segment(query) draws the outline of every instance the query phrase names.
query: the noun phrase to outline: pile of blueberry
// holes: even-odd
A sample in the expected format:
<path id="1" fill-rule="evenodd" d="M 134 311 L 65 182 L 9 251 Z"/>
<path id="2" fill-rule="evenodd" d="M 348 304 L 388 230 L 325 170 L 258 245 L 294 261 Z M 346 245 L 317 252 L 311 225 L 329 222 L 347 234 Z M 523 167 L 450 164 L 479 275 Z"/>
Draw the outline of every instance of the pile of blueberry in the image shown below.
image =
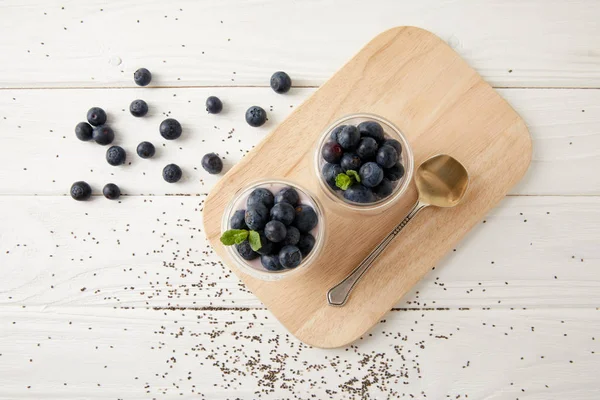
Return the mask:
<path id="1" fill-rule="evenodd" d="M 321 150 L 321 156 L 325 162 L 321 170 L 324 181 L 334 190 L 340 192 L 347 201 L 358 203 L 372 203 L 388 197 L 393 191 L 404 174 L 405 170 L 401 162 L 402 147 L 399 141 L 388 137 L 379 123 L 375 121 L 370 120 L 362 122 L 356 126 L 352 125 L 339 125 L 331 131 L 329 139 L 323 146 Z"/>
<path id="2" fill-rule="evenodd" d="M 269 271 L 277 271 L 294 268 L 301 264 L 302 260 L 308 256 L 315 244 L 315 238 L 310 232 L 318 225 L 318 217 L 316 211 L 309 205 L 301 204 L 298 193 L 293 187 L 284 187 L 274 195 L 269 189 L 262 187 L 252 191 L 247 200 L 245 209 L 236 210 L 230 220 L 230 230 L 224 232 L 221 238 L 221 242 L 226 245 L 235 245 L 236 250 L 243 259 L 250 261 L 260 257 L 262 266 Z"/>

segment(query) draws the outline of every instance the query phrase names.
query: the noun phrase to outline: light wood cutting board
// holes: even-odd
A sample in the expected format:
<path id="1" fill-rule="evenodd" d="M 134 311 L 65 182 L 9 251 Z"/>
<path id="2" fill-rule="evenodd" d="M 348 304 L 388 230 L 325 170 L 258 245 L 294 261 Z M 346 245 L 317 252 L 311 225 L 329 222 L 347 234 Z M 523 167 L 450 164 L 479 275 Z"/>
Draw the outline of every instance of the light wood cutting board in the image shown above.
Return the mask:
<path id="1" fill-rule="evenodd" d="M 343 346 L 360 337 L 376 323 L 479 221 L 496 205 L 524 174 L 531 160 L 531 141 L 525 122 L 495 91 L 444 42 L 432 33 L 415 27 L 396 27 L 378 35 L 220 180 L 207 198 L 203 212 L 205 231 L 215 251 L 290 332 L 307 344 L 324 348 Z M 394 123 L 406 136 L 413 149 L 416 166 L 432 155 L 446 153 L 458 159 L 470 172 L 471 184 L 463 203 L 454 209 L 427 208 L 411 222 L 380 257 L 363 278 L 344 307 L 330 307 L 326 300 L 326 291 L 346 276 L 397 223 L 402 220 L 416 200 L 416 190 L 413 183 L 405 196 L 393 207 L 378 216 L 364 216 L 341 213 L 321 190 L 312 166 L 316 142 L 325 128 L 337 119 L 348 114 L 365 112 L 380 115 Z M 327 234 L 322 253 L 316 265 L 289 280 L 266 282 L 253 278 L 236 269 L 226 250 L 219 241 L 222 213 L 237 190 L 260 178 L 284 178 L 298 183 L 318 197 L 324 205 Z"/>

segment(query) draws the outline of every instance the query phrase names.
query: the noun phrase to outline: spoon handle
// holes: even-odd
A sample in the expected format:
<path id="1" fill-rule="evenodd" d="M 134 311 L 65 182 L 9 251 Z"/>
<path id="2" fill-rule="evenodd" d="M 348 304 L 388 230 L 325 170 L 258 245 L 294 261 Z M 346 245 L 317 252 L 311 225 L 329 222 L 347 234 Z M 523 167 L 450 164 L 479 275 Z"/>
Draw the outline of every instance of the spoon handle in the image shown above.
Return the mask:
<path id="1" fill-rule="evenodd" d="M 361 263 L 343 280 L 335 286 L 330 289 L 327 294 L 327 298 L 329 305 L 336 306 L 343 306 L 347 301 L 351 292 L 361 278 L 377 258 L 387 247 L 391 242 L 412 219 L 418 212 L 429 205 L 419 200 L 408 214 L 403 221 L 398 224 Z"/>

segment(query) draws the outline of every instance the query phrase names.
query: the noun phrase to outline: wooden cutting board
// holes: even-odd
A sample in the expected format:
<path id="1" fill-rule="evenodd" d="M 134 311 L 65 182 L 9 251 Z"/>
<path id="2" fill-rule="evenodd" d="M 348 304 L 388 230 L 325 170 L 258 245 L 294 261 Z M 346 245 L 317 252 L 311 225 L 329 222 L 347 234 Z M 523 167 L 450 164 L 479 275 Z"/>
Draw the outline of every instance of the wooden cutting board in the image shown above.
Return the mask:
<path id="1" fill-rule="evenodd" d="M 207 198 L 203 212 L 205 231 L 215 251 L 290 332 L 307 344 L 324 348 L 343 346 L 360 337 L 376 323 L 476 224 L 496 205 L 524 174 L 531 160 L 531 140 L 525 122 L 483 79 L 442 40 L 430 32 L 414 27 L 396 27 L 378 35 L 220 180 Z M 397 223 L 402 220 L 417 199 L 414 183 L 396 205 L 379 215 L 367 216 L 341 212 L 321 190 L 312 166 L 316 142 L 325 128 L 341 116 L 364 112 L 380 115 L 394 123 L 406 136 L 413 149 L 416 166 L 432 155 L 446 153 L 458 159 L 470 172 L 471 184 L 463 203 L 454 209 L 429 208 L 420 213 L 401 233 L 365 275 L 344 307 L 330 307 L 326 300 L 326 291 L 346 276 Z M 219 241 L 222 213 L 236 191 L 258 178 L 283 178 L 299 183 L 319 198 L 325 208 L 326 240 L 317 264 L 298 276 L 276 282 L 265 282 L 251 277 L 238 270 Z"/>

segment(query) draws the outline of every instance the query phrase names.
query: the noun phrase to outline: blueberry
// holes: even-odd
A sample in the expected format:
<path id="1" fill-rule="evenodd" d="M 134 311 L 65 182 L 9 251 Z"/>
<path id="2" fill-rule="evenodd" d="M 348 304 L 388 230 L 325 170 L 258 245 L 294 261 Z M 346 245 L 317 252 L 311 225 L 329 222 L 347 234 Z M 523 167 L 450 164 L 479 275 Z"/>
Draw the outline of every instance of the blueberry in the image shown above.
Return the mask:
<path id="1" fill-rule="evenodd" d="M 301 252 L 298 247 L 291 245 L 287 245 L 282 248 L 279 253 L 279 260 L 281 264 L 284 268 L 289 269 L 297 267 L 302 261 L 302 256 Z"/>
<path id="2" fill-rule="evenodd" d="M 272 220 L 282 222 L 285 226 L 290 225 L 293 221 L 295 217 L 295 210 L 293 206 L 289 203 L 281 202 L 283 203 L 278 203 L 273 206 L 270 211 L 270 215 Z"/>
<path id="3" fill-rule="evenodd" d="M 145 159 L 153 157 L 155 153 L 155 148 L 153 144 L 149 142 L 145 141 L 139 144 L 136 149 L 138 156 Z"/>
<path id="4" fill-rule="evenodd" d="M 261 263 L 264 268 L 269 271 L 278 271 L 283 269 L 283 268 L 279 260 L 279 256 L 277 255 L 262 255 L 261 258 Z"/>
<path id="5" fill-rule="evenodd" d="M 312 207 L 307 205 L 298 205 L 295 209 L 295 217 L 293 225 L 297 227 L 300 232 L 305 233 L 310 231 L 317 225 L 318 221 L 318 217 L 316 213 Z"/>
<path id="6" fill-rule="evenodd" d="M 265 188 L 257 188 L 252 191 L 248 198 L 247 202 L 247 206 L 249 207 L 258 203 L 263 204 L 269 209 L 273 207 L 274 203 L 274 197 L 271 191 Z"/>
<path id="7" fill-rule="evenodd" d="M 90 198 L 92 192 L 91 188 L 89 184 L 83 181 L 79 181 L 72 184 L 70 191 L 71 197 L 76 200 L 81 201 L 86 200 Z"/>
<path id="8" fill-rule="evenodd" d="M 394 186 L 390 180 L 386 178 L 384 178 L 381 182 L 380 184 L 373 188 L 373 192 L 376 196 L 380 198 L 384 198 L 388 196 L 393 192 Z"/>
<path id="9" fill-rule="evenodd" d="M 182 133 L 182 128 L 180 123 L 176 120 L 172 118 L 166 118 L 160 125 L 159 130 L 162 137 L 168 140 L 172 140 L 176 139 L 180 137 Z"/>
<path id="10" fill-rule="evenodd" d="M 377 153 L 378 147 L 377 141 L 371 137 L 363 137 L 359 144 L 356 152 L 360 158 L 364 161 L 375 159 Z"/>
<path id="11" fill-rule="evenodd" d="M 287 203 L 295 207 L 299 201 L 299 196 L 297 192 L 294 188 L 290 187 L 285 187 L 278 192 L 275 196 L 275 203 Z"/>
<path id="12" fill-rule="evenodd" d="M 345 153 L 342 158 L 340 164 L 344 171 L 352 170 L 357 171 L 359 170 L 362 164 L 361 158 L 357 155 L 352 153 Z"/>
<path id="13" fill-rule="evenodd" d="M 243 259 L 250 261 L 255 259 L 259 256 L 258 253 L 254 252 L 251 247 L 249 242 L 246 240 L 240 244 L 236 244 L 235 246 L 238 253 Z"/>
<path id="14" fill-rule="evenodd" d="M 299 240 L 297 246 L 300 250 L 303 257 L 306 257 L 312 250 L 314 246 L 316 241 L 314 237 L 309 233 L 302 235 Z"/>
<path id="15" fill-rule="evenodd" d="M 146 86 L 151 82 L 152 76 L 149 70 L 145 68 L 140 68 L 134 72 L 134 79 L 135 83 L 139 86 Z"/>
<path id="16" fill-rule="evenodd" d="M 90 125 L 86 122 L 81 122 L 77 124 L 75 129 L 76 137 L 80 140 L 84 141 L 88 141 L 92 139 L 93 135 L 93 129 L 91 125 Z"/>
<path id="17" fill-rule="evenodd" d="M 282 243 L 285 245 L 297 245 L 300 240 L 301 235 L 299 230 L 296 227 L 292 226 L 288 226 L 286 236 Z"/>
<path id="18" fill-rule="evenodd" d="M 162 174 L 165 181 L 170 183 L 174 183 L 180 180 L 182 176 L 182 171 L 180 167 L 175 164 L 168 164 L 168 165 L 164 167 Z"/>
<path id="19" fill-rule="evenodd" d="M 202 167 L 210 174 L 219 174 L 223 168 L 223 164 L 221 159 L 214 153 L 209 153 L 204 155 L 201 161 Z"/>
<path id="20" fill-rule="evenodd" d="M 148 111 L 148 106 L 147 104 L 144 100 L 138 99 L 131 102 L 130 107 L 130 112 L 133 116 L 138 117 L 142 117 L 146 115 Z"/>
<path id="21" fill-rule="evenodd" d="M 121 165 L 125 163 L 126 158 L 126 154 L 124 149 L 119 146 L 111 146 L 106 153 L 106 159 L 109 164 L 115 166 Z"/>
<path id="22" fill-rule="evenodd" d="M 271 76 L 270 83 L 271 88 L 277 93 L 285 93 L 289 91 L 291 87 L 292 82 L 288 74 L 282 71 L 278 71 Z"/>
<path id="23" fill-rule="evenodd" d="M 396 181 L 400 179 L 404 176 L 405 171 L 403 165 L 399 163 L 397 163 L 397 164 L 390 168 L 384 170 L 385 177 L 391 181 Z"/>
<path id="24" fill-rule="evenodd" d="M 338 141 L 338 134 L 347 126 L 345 125 L 340 125 L 332 130 L 330 134 L 331 141 L 332 140 L 336 142 Z"/>
<path id="25" fill-rule="evenodd" d="M 263 229 L 269 220 L 269 209 L 262 203 L 258 203 L 253 205 L 249 205 L 245 213 L 245 222 L 249 229 L 257 231 Z"/>
<path id="26" fill-rule="evenodd" d="M 103 194 L 107 199 L 114 200 L 119 198 L 121 194 L 120 188 L 115 184 L 111 183 L 109 183 L 104 186 L 103 190 Z"/>
<path id="27" fill-rule="evenodd" d="M 330 163 L 339 164 L 343 155 L 343 150 L 340 144 L 333 142 L 328 142 L 323 145 L 322 151 L 321 149 L 321 154 L 324 160 Z"/>
<path id="28" fill-rule="evenodd" d="M 338 143 L 346 150 L 351 150 L 355 149 L 358 145 L 360 141 L 360 134 L 358 130 L 355 126 L 351 125 L 347 125 L 338 133 L 337 138 Z"/>
<path id="29" fill-rule="evenodd" d="M 340 174 L 345 172 L 341 166 L 338 164 L 325 163 L 322 169 L 322 174 L 326 182 L 330 187 L 334 189 L 338 189 L 335 182 L 336 177 Z"/>
<path id="30" fill-rule="evenodd" d="M 107 119 L 107 116 L 105 112 L 102 108 L 96 107 L 92 107 L 94 108 L 89 109 L 87 113 L 87 119 L 90 124 L 94 126 L 99 126 L 105 124 Z"/>
<path id="31" fill-rule="evenodd" d="M 211 97 L 208 97 L 205 104 L 206 106 L 206 111 L 211 114 L 217 114 L 221 112 L 223 108 L 223 105 L 221 101 L 218 97 L 214 96 L 209 96 Z"/>
<path id="32" fill-rule="evenodd" d="M 373 187 L 377 186 L 381 182 L 384 177 L 384 174 L 382 169 L 377 163 L 373 162 L 366 162 L 360 169 L 359 173 L 361 180 L 362 184 L 367 187 Z"/>
<path id="33" fill-rule="evenodd" d="M 245 217 L 245 209 L 241 209 L 236 211 L 233 215 L 230 220 L 230 225 L 231 229 L 248 229 L 244 219 Z"/>
<path id="34" fill-rule="evenodd" d="M 266 224 L 264 229 L 264 233 L 267 239 L 271 241 L 276 243 L 280 242 L 284 240 L 287 234 L 287 230 L 285 225 L 281 222 L 276 220 L 272 220 Z"/>
<path id="35" fill-rule="evenodd" d="M 383 129 L 379 123 L 374 121 L 366 121 L 359 124 L 358 127 L 361 136 L 366 137 L 371 137 L 380 143 L 384 140 L 384 134 Z"/>
<path id="36" fill-rule="evenodd" d="M 261 246 L 256 252 L 261 255 L 269 255 L 274 253 L 273 250 L 275 243 L 274 243 L 269 240 L 268 239 L 263 231 L 259 231 Z"/>
<path id="37" fill-rule="evenodd" d="M 96 143 L 103 145 L 107 145 L 113 142 L 114 138 L 114 131 L 109 126 L 105 125 L 94 127 L 93 132 L 93 138 Z"/>
<path id="38" fill-rule="evenodd" d="M 358 203 L 370 203 L 375 201 L 374 195 L 370 188 L 368 188 L 360 184 L 356 184 L 344 191 L 344 198 L 347 200 Z"/>
<path id="39" fill-rule="evenodd" d="M 394 139 L 388 139 L 384 141 L 383 146 L 389 146 L 393 147 L 396 151 L 397 155 L 400 156 L 402 152 L 402 148 L 401 144 L 398 140 Z"/>
<path id="40" fill-rule="evenodd" d="M 383 146 L 377 151 L 376 160 L 377 164 L 384 168 L 391 168 L 397 163 L 398 159 L 398 155 L 396 151 L 393 147 L 389 146 Z"/>
<path id="41" fill-rule="evenodd" d="M 263 125 L 266 121 L 267 117 L 266 113 L 264 109 L 258 106 L 251 106 L 246 112 L 245 117 L 246 121 L 250 126 L 255 127 L 259 127 Z"/>

